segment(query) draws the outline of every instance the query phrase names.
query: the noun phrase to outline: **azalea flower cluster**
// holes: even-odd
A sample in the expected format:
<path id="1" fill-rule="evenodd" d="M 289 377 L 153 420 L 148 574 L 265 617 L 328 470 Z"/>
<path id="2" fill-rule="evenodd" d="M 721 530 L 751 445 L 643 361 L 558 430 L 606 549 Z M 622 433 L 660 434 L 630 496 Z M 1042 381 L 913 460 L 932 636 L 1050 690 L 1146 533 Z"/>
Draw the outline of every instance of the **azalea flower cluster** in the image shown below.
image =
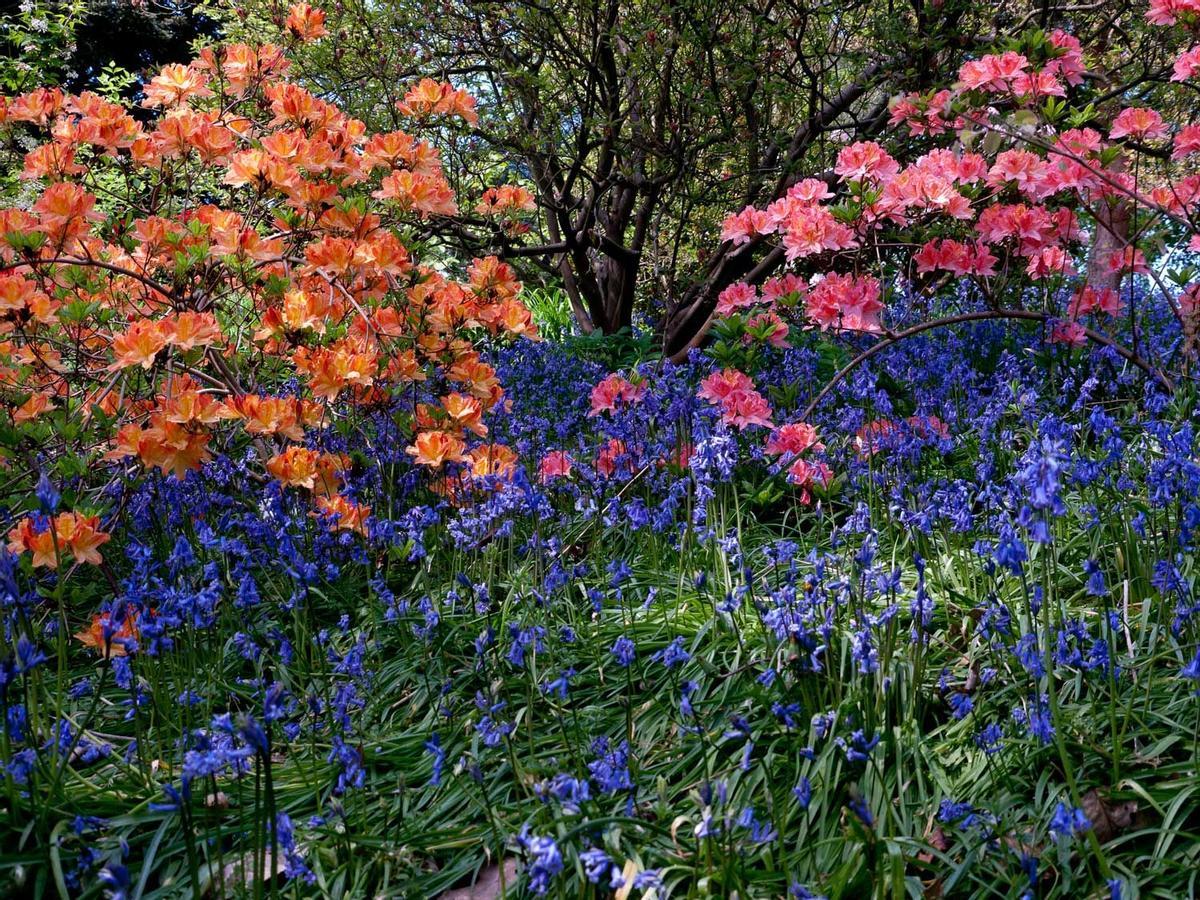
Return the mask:
<path id="1" fill-rule="evenodd" d="M 513 269 L 493 257 L 470 260 L 460 281 L 419 262 L 405 244 L 408 225 L 459 213 L 434 146 L 405 130 L 370 135 L 363 124 L 289 79 L 289 61 L 283 47 L 238 45 L 206 49 L 191 63 L 169 65 L 147 82 L 137 109 L 85 92 L 76 96 L 43 87 L 0 102 L 0 125 L 31 140 L 21 176 L 38 186 L 31 206 L 0 208 L 0 381 L 12 424 L 51 460 L 66 451 L 130 477 L 151 468 L 181 479 L 214 458 L 214 449 L 232 439 L 255 444 L 267 474 L 312 496 L 313 510 L 341 529 L 365 533 L 370 506 L 344 491 L 348 459 L 317 448 L 329 428 L 425 383 L 442 392 L 408 413 L 409 451 L 425 466 L 465 460 L 462 433 L 486 434 L 481 418 L 504 397 L 494 373 L 471 344 L 476 336 L 536 336 Z M 55 521 L 30 517 L 16 526 L 9 545 L 31 553 L 35 566 L 51 566 L 67 547 L 78 562 L 99 562 L 75 522 L 99 534 L 96 517 L 63 512 Z M 476 121 L 473 98 L 449 85 L 424 78 L 396 106 L 417 130 L 447 117 Z M 499 186 L 480 199 L 480 208 L 515 225 L 533 203 L 524 188 Z M 322 11 L 298 3 L 286 24 L 294 40 L 320 40 L 325 32 Z"/>
<path id="2" fill-rule="evenodd" d="M 897 279 L 915 279 L 933 290 L 956 277 L 979 284 L 984 307 L 999 315 L 1008 312 L 1001 300 L 1031 285 L 1069 286 L 1069 303 L 1036 312 L 1049 324 L 1049 339 L 1074 345 L 1106 337 L 1135 276 L 1149 277 L 1180 316 L 1188 315 L 1179 298 L 1195 285 L 1165 285 L 1153 259 L 1170 249 L 1147 239 L 1156 224 L 1183 229 L 1187 248 L 1200 250 L 1200 237 L 1193 226 L 1200 208 L 1200 177 L 1187 162 L 1200 152 L 1200 123 L 1168 121 L 1157 109 L 1134 105 L 1109 113 L 1108 127 L 1066 127 L 1065 104 L 1086 89 L 1087 68 L 1079 39 L 1061 30 L 1025 37 L 1022 47 L 965 61 L 954 86 L 898 98 L 891 104 L 891 124 L 932 142 L 930 151 L 903 165 L 878 141 L 858 141 L 839 150 L 830 180 L 800 179 L 784 197 L 762 208 L 748 207 L 726 219 L 720 237 L 738 246 L 773 242 L 799 270 L 785 289 L 794 302 L 781 304 L 778 277 L 762 285 L 736 284 L 717 299 L 715 315 L 739 322 L 746 340 L 781 344 L 787 337 L 790 318 L 810 328 L 847 333 L 887 333 L 886 308 Z M 1200 71 L 1200 44 L 1178 51 L 1170 81 L 1189 83 Z M 1147 18 L 1165 26 L 1190 17 L 1182 6 L 1156 4 Z M 1166 152 L 1177 166 L 1153 165 Z"/>

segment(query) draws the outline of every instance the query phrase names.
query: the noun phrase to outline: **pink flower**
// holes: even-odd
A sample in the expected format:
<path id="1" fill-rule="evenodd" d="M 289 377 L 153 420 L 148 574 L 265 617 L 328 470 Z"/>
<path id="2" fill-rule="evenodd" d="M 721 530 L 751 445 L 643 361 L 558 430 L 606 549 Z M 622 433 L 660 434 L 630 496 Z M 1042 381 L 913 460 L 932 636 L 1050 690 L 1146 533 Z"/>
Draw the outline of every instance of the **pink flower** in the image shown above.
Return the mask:
<path id="1" fill-rule="evenodd" d="M 820 206 L 794 205 L 782 225 L 784 231 L 783 244 L 785 248 L 787 261 L 818 254 L 827 250 L 841 250 L 857 246 L 854 234 L 847 226 L 837 221 L 829 210 Z"/>
<path id="2" fill-rule="evenodd" d="M 797 459 L 790 467 L 788 471 L 788 481 L 801 488 L 801 502 L 807 504 L 811 502 L 812 497 L 809 489 L 815 485 L 826 486 L 832 478 L 832 473 L 829 467 L 823 462 L 812 462 L 802 459 Z"/>
<path id="3" fill-rule="evenodd" d="M 715 311 L 718 316 L 729 316 L 739 309 L 751 306 L 758 301 L 758 295 L 754 286 L 744 282 L 738 282 L 728 287 L 719 294 Z"/>
<path id="4" fill-rule="evenodd" d="M 789 329 L 788 325 L 775 313 L 771 311 L 762 311 L 750 317 L 746 323 L 747 330 L 763 334 L 767 343 L 774 347 L 782 349 L 790 346 L 787 340 Z M 746 334 L 743 339 L 747 342 L 752 342 L 755 336 L 751 334 Z"/>
<path id="5" fill-rule="evenodd" d="M 722 412 L 721 419 L 724 424 L 743 430 L 754 425 L 771 427 L 770 418 L 772 411 L 766 400 L 754 389 L 735 391 L 726 396 L 721 403 Z"/>
<path id="6" fill-rule="evenodd" d="M 539 463 L 539 478 L 542 483 L 547 483 L 557 478 L 569 477 L 574 466 L 571 458 L 565 451 L 555 450 L 547 453 Z"/>
<path id="7" fill-rule="evenodd" d="M 1042 247 L 1055 240 L 1062 223 L 1056 221 L 1042 206 L 1010 205 L 994 205 L 983 208 L 975 228 L 986 243 L 997 243 L 1009 238 L 1016 238 L 1020 243 L 1019 252 L 1023 255 L 1031 255 Z"/>
<path id="8" fill-rule="evenodd" d="M 1029 151 L 1018 149 L 1004 151 L 999 154 L 987 177 L 988 185 L 1001 186 L 1009 182 L 1015 183 L 1018 189 L 1035 197 L 1038 184 L 1044 176 L 1046 169 L 1044 161 L 1037 155 Z"/>
<path id="9" fill-rule="evenodd" d="M 1080 41 L 1075 37 L 1057 28 L 1050 34 L 1050 43 L 1063 54 L 1047 62 L 1043 71 L 1056 75 L 1071 85 L 1077 85 L 1083 82 L 1083 76 L 1087 71 L 1082 59 L 1082 49 Z"/>
<path id="10" fill-rule="evenodd" d="M 674 466 L 680 469 L 688 469 L 695 451 L 695 446 L 689 441 L 685 440 L 675 446 L 669 454 L 659 458 L 659 465 L 665 465 Z"/>
<path id="11" fill-rule="evenodd" d="M 892 103 L 889 124 L 894 126 L 907 122 L 910 135 L 915 136 L 924 134 L 937 135 L 947 130 L 954 123 L 945 117 L 947 108 L 954 95 L 949 89 L 944 89 L 927 98 L 916 92 L 905 95 Z"/>
<path id="12" fill-rule="evenodd" d="M 814 204 L 831 199 L 835 196 L 829 189 L 828 185 L 823 179 L 805 178 L 790 187 L 785 195 L 788 199 L 807 204 Z"/>
<path id="13" fill-rule="evenodd" d="M 951 240 L 943 240 L 939 243 L 935 240 L 927 243 L 913 257 L 918 273 L 922 273 L 937 270 L 944 270 L 960 276 L 969 275 L 990 276 L 995 274 L 995 266 L 998 260 L 984 244 L 978 243 L 971 245 Z"/>
<path id="14" fill-rule="evenodd" d="M 1100 134 L 1090 127 L 1081 129 L 1072 129 L 1062 132 L 1056 140 L 1056 146 L 1077 156 L 1086 157 L 1091 154 L 1100 152 L 1104 146 Z"/>
<path id="15" fill-rule="evenodd" d="M 810 292 L 806 299 L 807 316 L 823 331 L 832 328 L 851 331 L 877 332 L 881 330 L 879 318 L 882 308 L 879 282 L 874 277 L 845 275 L 830 272 Z"/>
<path id="16" fill-rule="evenodd" d="M 1121 111 L 1114 120 L 1109 137 L 1114 140 L 1123 137 L 1130 137 L 1141 140 L 1156 139 L 1166 136 L 1167 130 L 1159 113 L 1151 109 L 1138 107 L 1129 107 Z"/>
<path id="17" fill-rule="evenodd" d="M 1069 321 L 1060 321 L 1055 323 L 1047 340 L 1052 343 L 1063 343 L 1073 347 L 1081 346 L 1087 342 L 1087 336 L 1084 327 L 1074 320 Z"/>
<path id="18" fill-rule="evenodd" d="M 1133 246 L 1129 245 L 1110 254 L 1105 261 L 1107 269 L 1113 273 L 1125 273 L 1144 274 L 1149 271 L 1144 254 L 1141 250 Z"/>
<path id="19" fill-rule="evenodd" d="M 1200 124 L 1190 124 L 1185 126 L 1176 134 L 1173 145 L 1172 159 L 1179 159 L 1200 152 Z"/>
<path id="20" fill-rule="evenodd" d="M 969 61 L 960 68 L 959 79 L 961 85 L 965 90 L 980 89 L 992 92 L 1004 91 L 1010 89 L 1017 78 L 1025 74 L 1029 63 L 1026 57 L 1014 51 L 1007 51 L 1001 55 L 988 55 L 976 61 Z"/>
<path id="21" fill-rule="evenodd" d="M 768 279 L 762 286 L 762 295 L 764 299 L 773 302 L 792 293 L 802 295 L 807 289 L 807 285 L 801 277 L 795 273 L 786 273 L 786 274 Z"/>
<path id="22" fill-rule="evenodd" d="M 1070 259 L 1063 249 L 1057 246 L 1048 246 L 1040 249 L 1030 256 L 1027 265 L 1027 272 L 1031 280 L 1037 280 L 1075 274 L 1075 269 Z"/>
<path id="23" fill-rule="evenodd" d="M 697 394 L 698 397 L 715 405 L 720 405 L 728 395 L 736 391 L 753 390 L 753 381 L 743 373 L 735 369 L 727 368 L 719 372 L 712 373 L 701 381 L 701 386 Z"/>
<path id="24" fill-rule="evenodd" d="M 588 417 L 594 417 L 604 412 L 615 412 L 621 404 L 632 405 L 640 401 L 646 391 L 645 383 L 634 384 L 619 374 L 615 373 L 606 377 L 593 388 L 590 395 L 591 405 Z"/>
<path id="25" fill-rule="evenodd" d="M 1151 24 L 1168 26 L 1176 23 L 1181 15 L 1188 17 L 1200 17 L 1200 0 L 1150 0 L 1149 9 L 1146 14 L 1146 18 Z"/>
<path id="26" fill-rule="evenodd" d="M 1170 80 L 1174 82 L 1181 82 L 1191 78 L 1200 70 L 1200 44 L 1182 53 L 1174 62 L 1173 73 Z"/>
<path id="27" fill-rule="evenodd" d="M 771 218 L 766 211 L 756 209 L 752 206 L 747 206 L 740 212 L 729 216 L 723 221 L 721 236 L 721 241 L 730 241 L 735 245 L 747 244 L 755 237 L 762 234 L 768 234 L 774 231 Z"/>
<path id="28" fill-rule="evenodd" d="M 697 396 L 721 408 L 721 418 L 724 423 L 742 429 L 755 425 L 770 426 L 771 409 L 768 403 L 755 389 L 751 379 L 736 369 L 728 368 L 718 372 L 714 372 L 702 380 Z"/>
<path id="29" fill-rule="evenodd" d="M 620 469 L 630 470 L 632 459 L 625 443 L 617 438 L 610 438 L 601 449 L 596 460 L 595 467 L 598 473 L 606 477 L 610 477 Z"/>
<path id="30" fill-rule="evenodd" d="M 1185 319 L 1195 317 L 1200 315 L 1200 282 L 1189 285 L 1178 297 L 1178 302 L 1180 313 Z"/>
<path id="31" fill-rule="evenodd" d="M 932 415 L 914 415 L 905 420 L 907 425 L 916 436 L 923 438 L 927 438 L 931 436 L 936 436 L 943 439 L 948 439 L 950 435 L 949 427 L 936 416 Z"/>
<path id="32" fill-rule="evenodd" d="M 859 454 L 863 456 L 870 456 L 882 449 L 886 443 L 897 431 L 897 425 L 889 419 L 876 419 L 860 427 L 856 433 L 854 444 Z"/>
<path id="33" fill-rule="evenodd" d="M 765 448 L 766 453 L 772 455 L 783 455 L 787 454 L 798 455 L 809 449 L 819 451 L 825 448 L 818 440 L 816 429 L 810 424 L 802 422 L 784 424 L 779 427 L 770 435 Z"/>
<path id="34" fill-rule="evenodd" d="M 900 171 L 900 166 L 880 144 L 871 141 L 853 143 L 845 147 L 839 152 L 834 171 L 844 181 L 882 181 L 895 176 Z"/>
<path id="35" fill-rule="evenodd" d="M 1090 313 L 1097 312 L 1112 316 L 1118 315 L 1120 309 L 1120 301 L 1116 291 L 1110 288 L 1097 289 L 1090 286 L 1085 286 L 1074 295 L 1068 305 L 1068 315 L 1072 320 Z"/>
<path id="36" fill-rule="evenodd" d="M 1012 84 L 1013 93 L 1027 100 L 1049 96 L 1065 96 L 1065 89 L 1052 72 L 1043 71 L 1034 73 L 1023 73 L 1014 78 Z"/>

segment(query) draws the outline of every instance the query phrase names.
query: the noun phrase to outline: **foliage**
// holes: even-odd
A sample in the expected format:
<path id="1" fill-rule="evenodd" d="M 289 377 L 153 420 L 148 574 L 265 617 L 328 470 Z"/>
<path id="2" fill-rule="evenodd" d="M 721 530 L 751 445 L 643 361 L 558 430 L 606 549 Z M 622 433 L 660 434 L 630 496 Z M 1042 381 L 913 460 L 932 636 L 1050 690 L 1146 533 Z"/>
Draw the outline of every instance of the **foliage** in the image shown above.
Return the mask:
<path id="1" fill-rule="evenodd" d="M 86 14 L 86 3 L 81 0 L 64 3 L 22 3 L 16 11 L 0 16 L 0 45 L 5 51 L 0 57 L 0 88 L 7 94 L 17 93 L 43 85 L 60 83 L 68 76 L 69 50 L 74 44 L 76 33 Z"/>
<path id="2" fill-rule="evenodd" d="M 614 332 L 633 324 L 637 312 L 653 319 L 663 349 L 679 359 L 705 334 L 721 291 L 744 278 L 759 284 L 778 270 L 786 258 L 768 245 L 710 240 L 727 210 L 777 201 L 804 178 L 819 177 L 835 188 L 834 160 L 845 143 L 886 136 L 902 163 L 920 155 L 922 144 L 890 131 L 888 102 L 899 91 L 931 95 L 951 83 L 960 65 L 996 46 L 1019 45 L 1034 25 L 1045 35 L 1060 27 L 1096 36 L 1092 79 L 1070 92 L 1080 109 L 1098 99 L 1101 119 L 1118 96 L 1152 91 L 1170 75 L 1162 38 L 1127 4 L 1096 3 L 1082 8 L 1008 2 L 998 9 L 955 1 L 933 4 L 747 2 L 646 4 L 635 0 L 584 0 L 552 5 L 517 2 L 499 16 L 492 4 L 444 3 L 429 9 L 400 4 L 339 4 L 330 16 L 339 41 L 314 47 L 301 61 L 302 77 L 322 92 L 355 98 L 354 112 L 370 122 L 389 115 L 396 98 L 424 66 L 440 69 L 480 95 L 484 125 L 475 141 L 447 131 L 440 145 L 466 177 L 480 183 L 519 179 L 537 196 L 539 214 L 531 235 L 518 241 L 464 215 L 452 228 L 458 240 L 562 276 L 582 331 Z M 230 29 L 283 28 L 283 12 L 277 3 L 252 3 L 229 22 Z M 380 50 L 416 40 L 426 49 L 416 58 Z"/>
<path id="3" fill-rule="evenodd" d="M 574 323 L 569 300 L 566 294 L 560 287 L 532 287 L 527 285 L 522 295 L 522 301 L 529 310 L 540 335 L 548 340 L 560 341 L 573 333 Z"/>
<path id="4" fill-rule="evenodd" d="M 1129 87 L 1121 51 L 1041 27 L 965 61 L 953 85 L 933 81 L 892 101 L 888 141 L 845 141 L 828 178 L 803 178 L 725 218 L 719 244 L 748 265 L 712 298 L 708 345 L 666 359 L 652 331 L 568 335 L 569 291 L 527 290 L 499 257 L 463 259 L 465 219 L 482 223 L 505 252 L 528 228 L 535 197 L 521 185 L 477 184 L 449 120 L 492 127 L 463 88 L 422 77 L 376 112 L 396 120 L 381 134 L 292 78 L 288 61 L 339 52 L 325 13 L 301 2 L 274 19 L 280 44 L 216 46 L 145 81 L 138 100 L 41 88 L 2 100 L 0 127 L 29 144 L 20 167 L 31 201 L 0 210 L 6 548 L 0 548 L 1 878 L 7 893 L 70 896 L 430 896 L 493 878 L 518 896 L 675 897 L 1174 897 L 1195 895 L 1200 864 L 1200 627 L 1196 559 L 1200 520 L 1195 235 L 1200 139 L 1186 95 L 1200 69 L 1195 0 L 1152 0 L 1143 63 L 1164 70 Z"/>

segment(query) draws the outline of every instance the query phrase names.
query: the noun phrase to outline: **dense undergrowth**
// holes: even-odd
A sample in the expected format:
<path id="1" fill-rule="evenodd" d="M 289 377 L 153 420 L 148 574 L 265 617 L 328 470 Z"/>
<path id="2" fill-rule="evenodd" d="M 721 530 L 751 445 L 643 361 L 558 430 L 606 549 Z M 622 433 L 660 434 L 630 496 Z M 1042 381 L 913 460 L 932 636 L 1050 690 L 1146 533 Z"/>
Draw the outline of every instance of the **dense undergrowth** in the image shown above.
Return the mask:
<path id="1" fill-rule="evenodd" d="M 1196 361 L 1200 321 L 1200 124 L 1191 121 L 1200 62 L 1200 0 L 1153 0 L 1138 17 L 1144 48 L 1032 25 L 890 100 L 868 69 L 845 81 L 841 97 L 869 99 L 875 139 L 826 144 L 843 106 L 777 136 L 745 205 L 686 238 L 716 246 L 696 291 L 623 284 L 654 326 L 602 337 L 575 294 L 521 286 L 524 260 L 554 261 L 548 285 L 577 286 L 602 257 L 641 265 L 641 250 L 621 250 L 612 204 L 600 230 L 575 221 L 616 183 L 625 198 L 666 185 L 583 141 L 602 173 L 560 176 L 539 148 L 532 167 L 468 151 L 498 120 L 458 81 L 415 80 L 388 102 L 387 131 L 375 133 L 305 74 L 303 46 L 341 48 L 323 10 L 299 2 L 252 43 L 201 47 L 196 60 L 73 95 L 42 86 L 0 102 L 0 499 L 7 543 L 0 551 L 0 890 L 9 895 L 134 898 L 198 896 L 452 897 L 452 892 L 565 897 L 1194 897 L 1200 868 L 1200 630 L 1195 551 L 1200 521 Z M 524 244 L 553 217 L 550 246 Z M 615 326 L 633 317 L 591 305 Z M 641 246 L 654 204 L 637 214 Z"/>
<path id="2" fill-rule="evenodd" d="M 519 859 L 518 890 L 554 896 L 806 895 L 1185 896 L 1194 893 L 1200 852 L 1196 806 L 1200 680 L 1193 557 L 1200 479 L 1189 396 L 1161 396 L 1101 350 L 1027 352 L 1022 326 L 983 323 L 901 342 L 856 372 L 814 419 L 834 479 L 806 502 L 756 440 L 725 428 L 695 392 L 708 360 L 682 367 L 642 364 L 654 376 L 641 400 L 592 417 L 587 396 L 555 385 L 598 382 L 605 370 L 555 344 L 522 344 L 497 354 L 512 408 L 492 421 L 493 434 L 531 464 L 479 491 L 431 495 L 401 449 L 351 446 L 354 490 L 388 479 L 405 510 L 377 511 L 368 541 L 327 531 L 275 483 L 253 481 L 243 460 L 218 458 L 198 472 L 115 487 L 114 504 L 131 538 L 111 584 L 41 575 L 41 595 L 6 555 L 4 579 L 9 615 L 47 637 L 20 645 L 5 672 L 10 817 L 2 863 L 9 890 L 160 896 L 191 892 L 427 896 L 467 882 L 502 858 Z M 781 417 L 805 403 L 830 361 L 809 341 L 763 360 L 758 381 Z M 110 610 L 111 660 L 71 638 L 99 604 Z M 535 463 L 558 450 L 558 467 Z"/>

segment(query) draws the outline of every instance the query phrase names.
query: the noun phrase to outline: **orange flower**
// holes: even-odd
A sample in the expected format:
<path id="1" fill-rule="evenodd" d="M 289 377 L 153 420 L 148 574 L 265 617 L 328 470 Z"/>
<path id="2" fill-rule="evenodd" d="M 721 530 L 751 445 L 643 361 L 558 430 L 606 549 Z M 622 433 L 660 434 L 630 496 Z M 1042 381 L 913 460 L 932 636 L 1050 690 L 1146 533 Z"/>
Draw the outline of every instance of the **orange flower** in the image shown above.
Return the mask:
<path id="1" fill-rule="evenodd" d="M 397 108 L 402 114 L 416 118 L 421 118 L 432 115 L 458 116 L 469 124 L 475 124 L 478 120 L 478 115 L 475 109 L 475 99 L 464 91 L 455 89 L 449 83 L 440 83 L 430 78 L 425 78 L 408 91 L 404 99 L 396 104 Z"/>
<path id="2" fill-rule="evenodd" d="M 523 303 L 514 299 L 510 299 L 501 304 L 495 322 L 498 327 L 509 334 L 518 337 L 523 337 L 535 341 L 539 340 L 538 330 L 530 312 Z"/>
<path id="3" fill-rule="evenodd" d="M 129 608 L 125 618 L 118 629 L 112 631 L 110 624 L 111 618 L 109 613 L 94 614 L 91 624 L 87 630 L 75 633 L 73 636 L 85 646 L 98 651 L 106 659 L 112 656 L 125 656 L 127 652 L 124 641 L 129 640 L 136 641 L 140 640 L 140 630 L 137 624 L 138 614 L 135 609 Z M 110 631 L 106 640 L 105 631 Z"/>
<path id="4" fill-rule="evenodd" d="M 27 401 L 12 412 L 14 424 L 20 424 L 35 419 L 49 410 L 53 407 L 52 399 L 43 393 L 36 393 L 31 395 Z"/>
<path id="5" fill-rule="evenodd" d="M 97 530 L 99 516 L 84 517 L 76 513 L 62 513 L 55 518 L 55 526 L 60 543 L 66 543 L 77 561 L 100 565 L 102 558 L 97 548 L 110 540 L 110 536 Z"/>
<path id="6" fill-rule="evenodd" d="M 405 211 L 413 210 L 425 214 L 451 216 L 457 215 L 458 209 L 451 190 L 444 178 L 439 175 L 418 174 L 406 169 L 398 169 L 382 179 L 380 189 L 371 195 L 378 199 L 393 200 Z"/>
<path id="7" fill-rule="evenodd" d="M 510 214 L 518 212 L 529 212 L 536 209 L 535 199 L 532 193 L 523 187 L 514 185 L 501 185 L 503 186 L 489 188 L 484 192 L 475 208 L 476 212 L 484 216 Z"/>
<path id="8" fill-rule="evenodd" d="M 147 429 L 133 423 L 123 426 L 118 432 L 113 450 L 106 457 L 114 460 L 136 455 L 144 465 L 159 468 L 164 474 L 172 473 L 181 481 L 189 470 L 199 468 L 202 463 L 210 458 L 207 446 L 211 436 L 207 431 L 193 430 L 180 424 L 159 419 Z"/>
<path id="9" fill-rule="evenodd" d="M 419 169 L 417 162 L 419 158 L 426 156 L 427 152 L 423 152 L 418 148 L 427 148 L 429 152 L 436 154 L 435 150 L 427 144 L 417 142 L 413 137 L 402 131 L 397 131 L 372 136 L 365 145 L 363 155 L 364 165 L 369 169 L 384 167 L 388 169 L 406 167 L 415 171 Z"/>
<path id="10" fill-rule="evenodd" d="M 303 2 L 291 6 L 285 25 L 288 30 L 299 39 L 306 42 L 316 40 L 328 34 L 325 24 L 326 13 Z"/>
<path id="11" fill-rule="evenodd" d="M 232 418 L 234 414 L 211 394 L 200 391 L 198 386 L 188 375 L 176 378 L 171 387 L 172 393 L 163 395 L 158 398 L 159 405 L 155 414 L 164 421 L 182 425 L 212 425 L 224 419 Z"/>
<path id="12" fill-rule="evenodd" d="M 471 288 L 478 293 L 492 296 L 499 301 L 514 297 L 520 292 L 521 286 L 512 267 L 493 255 L 482 259 L 474 259 L 468 270 Z"/>
<path id="13" fill-rule="evenodd" d="M 414 444 L 406 448 L 406 453 L 414 457 L 414 461 L 419 465 L 425 465 L 434 468 L 439 468 L 447 462 L 459 462 L 464 460 L 465 445 L 461 439 L 447 432 L 436 430 L 423 432 L 417 435 Z"/>
<path id="14" fill-rule="evenodd" d="M 34 282 L 19 275 L 9 274 L 0 276 L 0 313 L 21 311 L 28 307 L 38 293 L 37 287 Z"/>
<path id="15" fill-rule="evenodd" d="M 10 103 L 7 110 L 7 118 L 13 121 L 21 121 L 44 126 L 61 111 L 64 101 L 64 95 L 61 89 L 40 87 L 14 98 Z"/>
<path id="16" fill-rule="evenodd" d="M 264 79 L 270 76 L 284 74 L 290 65 L 281 48 L 272 44 L 265 44 L 260 47 L 251 47 L 245 44 L 235 44 L 226 47 L 221 67 L 223 73 L 230 83 L 231 90 L 237 94 L 241 94 L 257 79 Z"/>
<path id="17" fill-rule="evenodd" d="M 44 519 L 37 523 L 30 517 L 25 517 L 8 534 L 8 550 L 13 553 L 31 552 L 33 556 L 33 566 L 38 567 L 57 568 L 58 555 L 55 548 L 55 540 L 49 526 L 49 522 Z"/>
<path id="18" fill-rule="evenodd" d="M 218 345 L 223 344 L 225 339 L 213 314 L 184 311 L 171 319 L 163 320 L 161 326 L 168 342 L 181 350 L 187 350 L 200 346 Z"/>
<path id="19" fill-rule="evenodd" d="M 330 319 L 340 318 L 343 312 L 342 306 L 333 302 L 329 296 L 297 289 L 285 293 L 282 305 L 272 307 L 264 314 L 261 325 L 254 335 L 256 341 L 285 337 L 289 333 L 311 330 L 317 334 L 323 334 Z"/>
<path id="20" fill-rule="evenodd" d="M 124 332 L 113 336 L 112 345 L 116 360 L 109 368 L 111 372 L 138 365 L 148 370 L 154 363 L 156 356 L 169 342 L 170 328 L 161 322 L 145 319 L 139 319 Z"/>
<path id="21" fill-rule="evenodd" d="M 25 155 L 23 170 L 19 176 L 23 179 L 31 179 L 46 178 L 57 181 L 69 176 L 81 174 L 87 170 L 75 162 L 75 149 L 60 142 L 56 141 L 39 146 Z"/>
<path id="22" fill-rule="evenodd" d="M 110 539 L 109 535 L 98 530 L 99 516 L 84 516 L 74 512 L 62 512 L 52 519 L 25 517 L 8 533 L 9 549 L 12 553 L 32 552 L 34 567 L 57 568 L 59 556 L 69 552 L 77 562 L 99 565 L 103 560 L 97 549 Z"/>
<path id="23" fill-rule="evenodd" d="M 265 466 L 272 476 L 285 485 L 306 488 L 319 495 L 330 496 L 336 493 L 340 482 L 340 473 L 350 467 L 350 459 L 344 455 L 324 453 L 299 446 L 291 446 L 286 451 L 271 458 Z"/>
<path id="24" fill-rule="evenodd" d="M 60 244 L 72 239 L 79 239 L 88 232 L 91 222 L 103 220 L 103 214 L 94 209 L 96 198 L 77 184 L 66 182 L 59 182 L 49 186 L 33 205 L 33 211 L 39 215 L 38 229 L 46 234 L 53 243 Z"/>
<path id="25" fill-rule="evenodd" d="M 293 361 L 297 370 L 309 376 L 309 387 L 314 396 L 329 401 L 334 400 L 341 391 L 348 386 L 367 387 L 372 386 L 378 367 L 378 354 L 372 350 L 357 350 L 350 342 L 343 341 L 329 347 L 312 351 L 303 347 L 294 354 Z"/>
<path id="26" fill-rule="evenodd" d="M 249 434 L 276 434 L 293 441 L 303 440 L 302 420 L 307 425 L 307 420 L 321 415 L 322 410 L 317 404 L 296 399 L 246 395 L 228 400 L 226 405 L 233 415 L 243 420 L 245 429 Z"/>
<path id="27" fill-rule="evenodd" d="M 509 479 L 515 472 L 518 459 L 517 454 L 509 447 L 494 443 L 476 447 L 467 455 L 472 475 L 478 478 L 489 477 L 494 477 L 502 479 Z"/>
<path id="28" fill-rule="evenodd" d="M 268 182 L 269 178 L 267 169 L 271 158 L 263 149 L 248 149 L 234 155 L 229 164 L 228 170 L 223 180 L 224 185 L 237 186 L 249 185 L 258 188 Z"/>
<path id="29" fill-rule="evenodd" d="M 495 389 L 499 388 L 499 380 L 496 376 L 494 368 L 475 357 L 469 357 L 459 361 L 447 372 L 447 376 L 450 380 L 469 384 L 470 393 L 474 396 L 487 403 L 493 399 Z"/>
<path id="30" fill-rule="evenodd" d="M 176 63 L 165 66 L 150 82 L 146 87 L 143 105 L 149 108 L 178 106 L 192 98 L 206 98 L 214 95 L 207 86 L 208 78 L 195 67 Z"/>
<path id="31" fill-rule="evenodd" d="M 355 244 L 353 240 L 326 235 L 318 241 L 313 242 L 305 247 L 305 257 L 312 269 L 330 276 L 342 275 L 349 271 L 354 264 Z"/>
<path id="32" fill-rule="evenodd" d="M 357 504 L 340 495 L 335 495 L 327 497 L 318 497 L 316 501 L 317 506 L 321 513 L 334 518 L 332 526 L 333 530 L 345 530 L 359 533 L 365 537 L 367 533 L 367 520 L 371 513 L 371 507 Z"/>
<path id="33" fill-rule="evenodd" d="M 482 437 L 486 435 L 488 430 L 486 425 L 482 421 L 482 407 L 478 399 L 458 393 L 453 393 L 442 398 L 441 403 L 450 420 L 458 427 L 470 430 Z"/>

